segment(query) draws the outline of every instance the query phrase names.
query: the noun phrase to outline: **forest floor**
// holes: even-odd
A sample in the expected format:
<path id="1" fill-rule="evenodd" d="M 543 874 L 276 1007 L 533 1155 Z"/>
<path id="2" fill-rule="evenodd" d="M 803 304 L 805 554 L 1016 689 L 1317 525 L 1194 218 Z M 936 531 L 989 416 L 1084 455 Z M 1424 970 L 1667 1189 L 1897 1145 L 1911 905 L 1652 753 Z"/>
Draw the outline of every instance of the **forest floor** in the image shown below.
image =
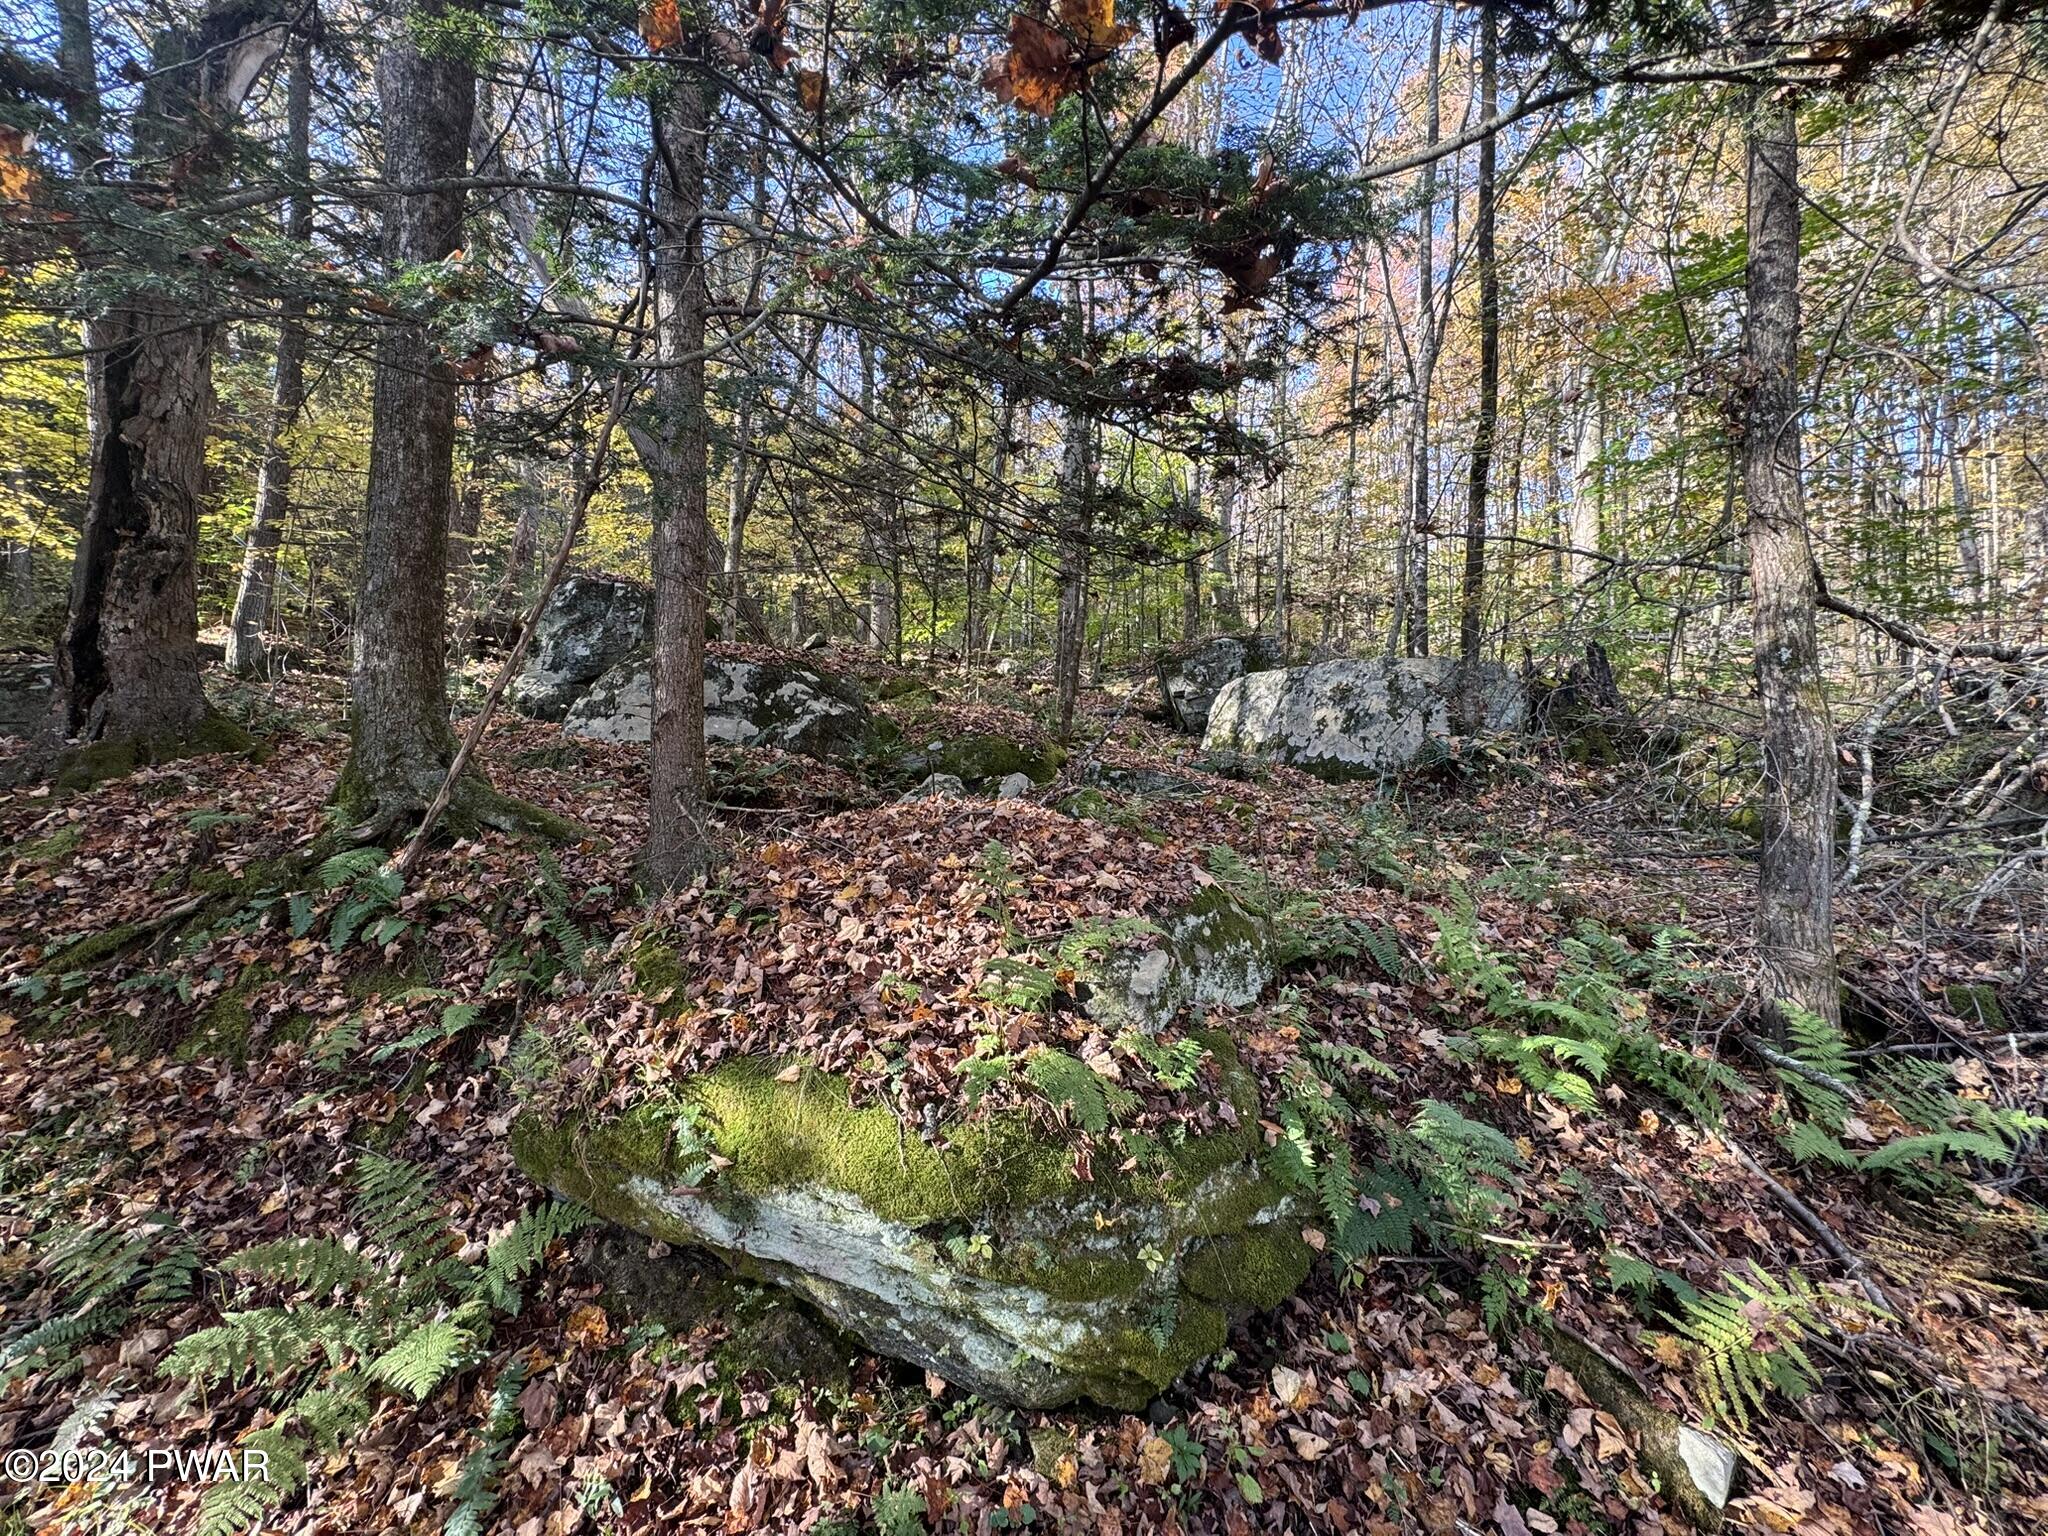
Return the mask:
<path id="1" fill-rule="evenodd" d="M 1629 1432 L 1556 1363 L 1556 1335 L 1590 1341 L 1687 1421 L 1712 1423 L 1744 1461 L 1729 1519 L 1741 1531 L 1963 1536 L 2048 1529 L 2048 1296 L 2031 1148 L 1992 1167 L 1939 1142 L 1983 1106 L 2041 1108 L 2048 1071 L 1976 1012 L 2024 938 L 1987 922 L 1930 943 L 1919 909 L 1846 905 L 1841 918 L 1860 1051 L 1819 1076 L 1917 1061 L 1914 1093 L 1870 1079 L 1825 1145 L 1810 1138 L 1813 1077 L 1773 1071 L 1744 1046 L 1753 868 L 1741 838 L 1690 823 L 1658 779 L 1637 767 L 1584 768 L 1534 744 L 1396 784 L 1334 788 L 1281 769 L 1225 777 L 1116 697 L 1094 695 L 1060 782 L 1023 802 L 897 800 L 854 774 L 757 751 L 716 754 L 729 862 L 710 884 L 646 907 L 635 893 L 645 751 L 581 743 L 536 722 L 498 722 L 483 753 L 493 783 L 576 821 L 591 835 L 548 853 L 493 832 L 436 848 L 395 898 L 358 869 L 324 889 L 302 865 L 346 749 L 333 686 L 315 677 L 224 699 L 263 735 L 262 759 L 194 758 L 71 795 L 25 791 L 0 804 L 0 1338 L 0 1451 L 226 1447 L 273 1422 L 279 1396 L 254 1369 L 197 1391 L 158 1367 L 226 1310 L 291 1296 L 222 1268 L 247 1245 L 322 1233 L 362 1245 L 357 1165 L 372 1153 L 425 1171 L 467 1262 L 542 1198 L 507 1150 L 523 1040 L 573 1029 L 600 1090 L 740 1053 L 804 1053 L 918 1123 L 958 1113 L 960 1064 L 982 1032 L 1086 1047 L 1081 1023 L 990 1002 L 986 963 L 1078 922 L 1148 910 L 1218 880 L 1285 916 L 1301 951 L 1263 1002 L 1224 1018 L 1277 1103 L 1300 1089 L 1309 1044 L 1340 1044 L 1384 1064 L 1385 1125 L 1434 1102 L 1499 1131 L 1512 1148 L 1477 1180 L 1486 1233 L 1390 1236 L 1381 1257 L 1319 1264 L 1304 1289 L 1142 1413 L 1008 1410 L 848 1346 L 794 1304 L 639 1239 L 575 1231 L 494 1311 L 487 1346 L 418 1403 L 396 1390 L 314 1457 L 304 1490 L 262 1517 L 267 1531 L 486 1529 L 536 1536 L 643 1529 L 933 1531 L 1650 1532 L 1676 1525 Z M 0 1531 L 183 1530 L 246 1513 L 200 1482 L 80 1475 L 84 1460 L 0 1505 Z M 1536 1091 L 1501 1038 L 1504 1013 L 1592 999 L 1616 1037 L 1592 1104 Z M 1038 734 L 1029 690 L 987 677 L 895 700 L 908 729 Z M 1684 1298 L 1727 1296 L 1747 1331 L 1713 1374 Z M 631 985 L 631 958 L 656 933 L 683 961 L 658 990 Z M 2040 1029 L 2041 995 L 2005 991 L 2004 1024 Z M 1141 1093 L 1119 1134 L 1181 1111 Z"/>

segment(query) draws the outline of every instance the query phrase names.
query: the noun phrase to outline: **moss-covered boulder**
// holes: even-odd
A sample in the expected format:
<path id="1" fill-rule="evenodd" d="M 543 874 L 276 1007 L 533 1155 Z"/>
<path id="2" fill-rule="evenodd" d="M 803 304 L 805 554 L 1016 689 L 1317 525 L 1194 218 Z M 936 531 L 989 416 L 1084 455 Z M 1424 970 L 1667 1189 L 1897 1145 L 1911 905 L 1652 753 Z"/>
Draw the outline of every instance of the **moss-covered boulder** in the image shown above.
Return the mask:
<path id="1" fill-rule="evenodd" d="M 1186 909 L 1152 924 L 1151 933 L 1090 956 L 1083 973 L 1088 987 L 1085 1003 L 1089 1015 L 1110 1030 L 1132 1028 L 1154 1034 L 1189 1007 L 1245 1007 L 1258 999 L 1280 967 L 1278 935 L 1271 919 L 1240 904 L 1219 885 L 1202 891 Z"/>
<path id="2" fill-rule="evenodd" d="M 917 782 L 935 774 L 953 776 L 971 788 L 993 790 L 1001 781 L 1021 772 L 1035 784 L 1049 783 L 1065 762 L 1065 750 L 1053 742 L 1024 740 L 987 732 L 965 732 L 944 736 L 933 736 L 899 754 L 895 765 L 900 776 Z"/>
<path id="3" fill-rule="evenodd" d="M 790 1063 L 736 1060 L 670 1085 L 655 1101 L 610 1119 L 528 1112 L 514 1129 L 519 1164 L 547 1187 L 649 1237 L 712 1248 L 748 1276 L 785 1285 L 874 1350 L 915 1363 L 972 1392 L 1034 1408 L 1085 1398 L 1123 1409 L 1141 1405 L 1223 1343 L 1231 1316 L 1277 1305 L 1303 1281 L 1311 1258 L 1300 1234 L 1309 1212 L 1264 1169 L 1253 1086 L 1226 1037 L 1212 1037 L 1240 1128 L 1163 1145 L 1133 1166 L 1077 1177 L 1073 1148 L 1021 1110 L 966 1121 L 930 1139 L 881 1106 L 852 1104 L 845 1081 Z"/>

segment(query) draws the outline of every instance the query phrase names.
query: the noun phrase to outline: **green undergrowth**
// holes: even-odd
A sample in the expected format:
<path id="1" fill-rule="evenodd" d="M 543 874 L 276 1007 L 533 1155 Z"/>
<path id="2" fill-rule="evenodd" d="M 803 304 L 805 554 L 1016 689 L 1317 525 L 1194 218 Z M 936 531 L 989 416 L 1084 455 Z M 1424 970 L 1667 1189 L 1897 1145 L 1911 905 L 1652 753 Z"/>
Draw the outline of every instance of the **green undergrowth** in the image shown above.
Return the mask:
<path id="1" fill-rule="evenodd" d="M 346 1235 L 288 1238 L 245 1246 L 212 1263 L 177 1213 L 156 1210 L 82 1223 L 58 1219 L 37 1231 L 35 1277 L 47 1302 L 37 1323 L 13 1330 L 0 1346 L 0 1391 L 31 1375 L 48 1388 L 77 1376 L 94 1343 L 214 1296 L 223 1304 L 217 1322 L 180 1337 L 156 1368 L 167 1384 L 183 1383 L 195 1399 L 254 1385 L 262 1390 L 267 1423 L 238 1439 L 239 1450 L 261 1452 L 260 1462 L 206 1487 L 197 1524 L 204 1536 L 234 1536 L 259 1528 L 277 1508 L 299 1497 L 323 1458 L 346 1451 L 392 1397 L 421 1404 L 488 1357 L 496 1323 L 520 1311 L 523 1287 L 559 1243 L 589 1222 L 588 1213 L 558 1201 L 536 1207 L 470 1257 L 424 1173 L 408 1164 L 365 1153 L 355 1161 L 352 1218 Z M 473 1451 L 447 1489 L 447 1530 L 478 1530 L 493 1505 L 502 1455 L 518 1416 L 503 1412 L 525 1381 L 524 1357 L 503 1363 Z"/>

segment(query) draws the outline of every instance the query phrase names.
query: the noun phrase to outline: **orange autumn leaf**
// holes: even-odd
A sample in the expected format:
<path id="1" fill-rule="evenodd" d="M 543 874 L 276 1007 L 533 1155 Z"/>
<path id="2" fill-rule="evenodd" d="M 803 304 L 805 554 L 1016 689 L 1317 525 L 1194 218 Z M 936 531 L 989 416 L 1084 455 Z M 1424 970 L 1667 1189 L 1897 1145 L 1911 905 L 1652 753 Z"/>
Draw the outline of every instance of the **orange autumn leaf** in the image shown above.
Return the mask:
<path id="1" fill-rule="evenodd" d="M 813 116 L 823 116 L 826 102 L 826 77 L 823 71 L 806 69 L 796 72 L 795 80 L 798 98 L 803 108 Z"/>
<path id="2" fill-rule="evenodd" d="M 1086 76 L 1086 69 L 1076 64 L 1067 38 L 1056 28 L 1020 12 L 1013 17 L 1009 35 L 1010 52 L 992 65 L 983 82 L 1002 102 L 1015 104 L 1042 117 L 1050 117 L 1060 101 L 1080 87 Z"/>
<path id="3" fill-rule="evenodd" d="M 659 52 L 680 44 L 684 35 L 678 0 L 652 0 L 642 13 L 640 25 L 642 37 L 651 51 Z"/>
<path id="4" fill-rule="evenodd" d="M 1114 0 L 1061 0 L 1059 12 L 1060 21 L 1086 53 L 1105 54 L 1113 51 L 1135 34 L 1135 27 L 1117 24 L 1114 13 Z"/>
<path id="5" fill-rule="evenodd" d="M 0 125 L 0 202 L 25 203 L 30 200 L 36 178 L 36 171 L 30 156 L 35 140 L 32 133 L 10 126 Z"/>

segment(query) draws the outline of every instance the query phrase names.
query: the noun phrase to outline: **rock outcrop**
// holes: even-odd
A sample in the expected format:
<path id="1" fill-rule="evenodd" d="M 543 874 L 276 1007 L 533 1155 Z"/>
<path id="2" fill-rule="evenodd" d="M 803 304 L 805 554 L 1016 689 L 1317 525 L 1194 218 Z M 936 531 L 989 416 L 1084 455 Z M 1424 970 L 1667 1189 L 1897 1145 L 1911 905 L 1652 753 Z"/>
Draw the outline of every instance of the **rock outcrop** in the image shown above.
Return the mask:
<path id="1" fill-rule="evenodd" d="M 1178 729 L 1193 735 L 1204 734 L 1213 704 L 1225 686 L 1249 673 L 1268 669 L 1283 659 L 1264 635 L 1239 636 L 1216 636 L 1189 650 L 1160 657 L 1156 668 L 1166 708 Z"/>
<path id="2" fill-rule="evenodd" d="M 526 665 L 510 687 L 511 702 L 520 712 L 539 719 L 562 720 L 595 682 L 624 660 L 646 649 L 653 595 L 639 584 L 603 575 L 571 575 L 558 585 L 542 613 Z"/>
<path id="3" fill-rule="evenodd" d="M 1312 1258 L 1301 1232 L 1314 1218 L 1305 1197 L 1280 1184 L 1266 1166 L 1257 1085 L 1227 1031 L 1196 1033 L 1208 1056 L 1196 1088 L 1218 1106 L 1209 1132 L 1149 1142 L 1134 1161 L 1076 1176 L 1073 1146 L 1038 1113 L 1007 1107 L 938 1127 L 906 1124 L 885 1104 L 851 1102 L 847 1081 L 795 1058 L 738 1058 L 659 1086 L 634 1109 L 604 1118 L 528 1111 L 514 1130 L 514 1153 L 529 1175 L 614 1222 L 651 1237 L 713 1249 L 749 1275 L 783 1284 L 868 1345 L 991 1398 L 1038 1408 L 1082 1398 L 1135 1409 L 1223 1344 L 1231 1318 L 1279 1304 L 1303 1281 Z M 1188 1003 L 1249 1003 L 1273 977 L 1273 926 L 1212 886 L 1186 913 L 1130 934 L 1081 966 L 1086 1010 L 1110 1031 L 1158 1028 Z"/>
<path id="4" fill-rule="evenodd" d="M 520 1121 L 513 1146 L 521 1167 L 552 1189 L 641 1234 L 714 1249 L 748 1273 L 787 1286 L 870 1347 L 929 1369 L 960 1387 L 1004 1401 L 1041 1408 L 1081 1398 L 1136 1409 L 1224 1343 L 1231 1316 L 1278 1305 L 1305 1279 L 1311 1256 L 1300 1235 L 1308 1210 L 1265 1171 L 1252 1086 L 1226 1036 L 1213 1038 L 1241 1129 L 1187 1140 L 1147 1166 L 1076 1181 L 1068 1149 L 1018 1112 L 967 1124 L 934 1145 L 880 1106 L 851 1106 L 842 1079 L 759 1061 L 733 1062 L 671 1087 L 672 1102 L 601 1123 Z M 675 1129 L 698 1126 L 709 1144 L 692 1155 Z M 730 1164 L 707 1173 L 710 1151 Z"/>
<path id="5" fill-rule="evenodd" d="M 1300 668 L 1252 673 L 1223 686 L 1210 712 L 1203 747 L 1210 752 L 1243 753 L 1288 764 L 1332 780 L 1372 776 L 1409 767 L 1456 734 L 1460 712 L 1471 700 L 1485 731 L 1517 730 L 1529 721 L 1529 701 L 1523 685 L 1504 668 L 1488 663 L 1470 678 L 1451 658 L 1425 658 L 1337 660 Z"/>
<path id="6" fill-rule="evenodd" d="M 1203 891 L 1186 911 L 1156 922 L 1157 933 L 1144 945 L 1123 945 L 1091 960 L 1084 974 L 1089 988 L 1084 1006 L 1091 1017 L 1109 1029 L 1134 1028 L 1154 1034 L 1189 1007 L 1244 1007 L 1257 1000 L 1278 970 L 1278 944 L 1272 920 L 1241 905 L 1218 886 Z"/>
<path id="7" fill-rule="evenodd" d="M 795 661 L 744 661 L 712 656 L 705 663 L 706 738 L 710 742 L 744 746 L 768 746 L 819 758 L 843 758 L 858 754 L 868 739 L 871 723 L 866 704 L 852 685 Z M 652 698 L 651 677 L 645 660 L 634 658 L 620 663 L 596 680 L 571 706 L 563 720 L 564 730 L 581 737 L 614 742 L 644 742 L 649 740 Z"/>

